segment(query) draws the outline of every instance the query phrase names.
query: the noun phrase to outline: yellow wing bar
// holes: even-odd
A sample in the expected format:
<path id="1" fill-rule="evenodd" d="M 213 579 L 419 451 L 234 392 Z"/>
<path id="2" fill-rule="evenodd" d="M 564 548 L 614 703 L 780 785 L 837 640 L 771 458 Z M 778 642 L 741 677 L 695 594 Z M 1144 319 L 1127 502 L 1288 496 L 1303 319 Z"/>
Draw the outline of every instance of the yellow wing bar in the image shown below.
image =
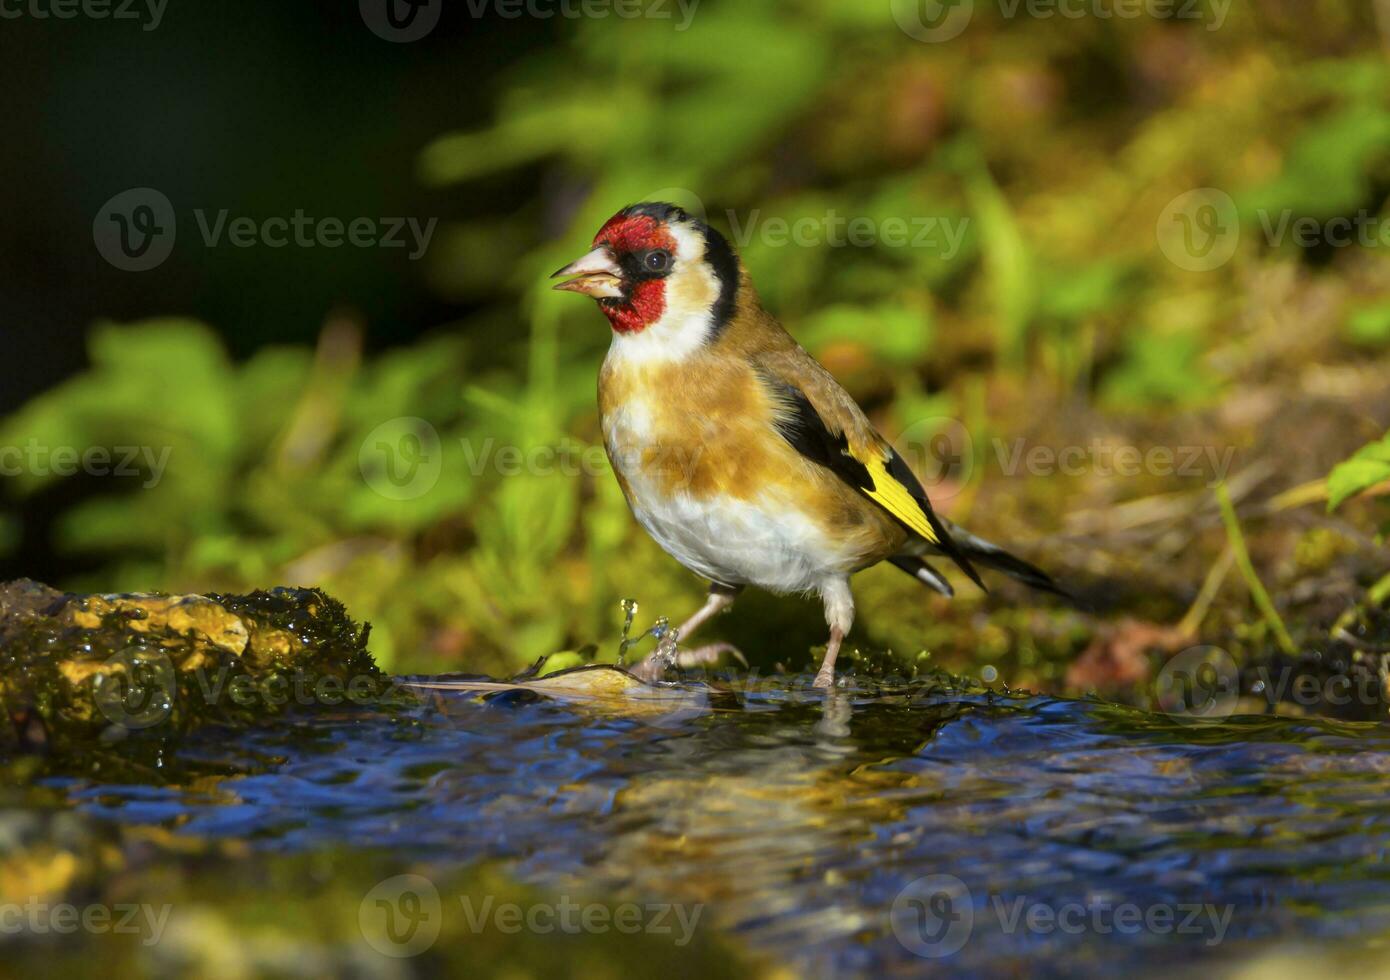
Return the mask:
<path id="1" fill-rule="evenodd" d="M 940 541 L 921 505 L 909 490 L 889 473 L 886 460 L 874 455 L 865 463 L 876 489 L 864 491 L 867 496 L 930 543 L 939 545 Z"/>

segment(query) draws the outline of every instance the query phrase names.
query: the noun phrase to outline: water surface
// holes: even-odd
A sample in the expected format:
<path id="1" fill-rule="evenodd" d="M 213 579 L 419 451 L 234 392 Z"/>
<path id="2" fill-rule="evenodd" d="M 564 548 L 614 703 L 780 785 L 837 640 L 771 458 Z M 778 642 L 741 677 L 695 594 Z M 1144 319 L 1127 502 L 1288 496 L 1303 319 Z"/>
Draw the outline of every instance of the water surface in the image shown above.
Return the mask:
<path id="1" fill-rule="evenodd" d="M 926 967 L 988 975 L 1105 973 L 1226 965 L 1290 939 L 1344 944 L 1383 934 L 1390 925 L 1390 729 L 1259 716 L 1206 725 L 1097 702 L 955 691 L 927 682 L 822 695 L 773 678 L 727 694 L 691 682 L 671 706 L 623 711 L 520 695 L 431 694 L 420 707 L 395 714 L 365 710 L 303 718 L 243 737 L 236 757 L 256 762 L 245 774 L 183 786 L 69 784 L 70 799 L 85 814 L 127 824 L 160 824 L 184 835 L 236 838 L 264 850 L 369 849 L 442 865 L 492 859 L 543 894 L 600 893 L 634 900 L 702 905 L 702 923 L 807 974 L 916 973 Z M 229 750 L 206 736 L 184 753 L 211 761 Z"/>

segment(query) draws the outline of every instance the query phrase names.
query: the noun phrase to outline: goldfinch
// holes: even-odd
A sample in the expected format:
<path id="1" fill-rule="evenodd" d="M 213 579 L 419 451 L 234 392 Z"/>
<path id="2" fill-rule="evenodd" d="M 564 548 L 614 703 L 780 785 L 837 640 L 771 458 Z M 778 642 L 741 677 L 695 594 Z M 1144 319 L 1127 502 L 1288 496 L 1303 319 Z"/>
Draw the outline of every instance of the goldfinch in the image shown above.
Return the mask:
<path id="1" fill-rule="evenodd" d="M 855 617 L 850 575 L 886 560 L 948 597 L 954 590 L 925 557 L 945 556 L 983 589 L 975 564 L 1002 571 L 1038 589 L 1062 592 L 1044 572 L 938 517 L 916 477 L 837 381 L 763 308 L 746 269 L 724 235 L 674 205 L 645 202 L 623 209 L 602 226 L 586 255 L 553 274 L 566 280 L 553 287 L 592 296 L 612 326 L 612 342 L 600 372 L 598 390 L 602 436 L 617 479 L 637 521 L 677 562 L 711 582 L 707 601 L 676 634 L 683 641 L 750 585 L 779 594 L 816 593 L 822 601 L 830 632 L 815 684 L 832 687 L 836 657 Z"/>

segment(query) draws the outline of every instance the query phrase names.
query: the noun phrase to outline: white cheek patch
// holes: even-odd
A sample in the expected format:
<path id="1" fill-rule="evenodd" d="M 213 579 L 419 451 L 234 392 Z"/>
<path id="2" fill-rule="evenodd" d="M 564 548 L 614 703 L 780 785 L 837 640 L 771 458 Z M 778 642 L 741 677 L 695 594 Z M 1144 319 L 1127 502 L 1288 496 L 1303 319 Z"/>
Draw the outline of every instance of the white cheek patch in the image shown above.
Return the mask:
<path id="1" fill-rule="evenodd" d="M 713 323 L 712 309 L 720 293 L 720 284 L 704 260 L 705 244 L 701 235 L 686 227 L 672 225 L 670 229 L 676 241 L 675 270 L 665 280 L 665 311 L 657 322 L 639 331 L 614 334 L 608 358 L 633 364 L 680 361 L 699 349 L 709 337 Z"/>

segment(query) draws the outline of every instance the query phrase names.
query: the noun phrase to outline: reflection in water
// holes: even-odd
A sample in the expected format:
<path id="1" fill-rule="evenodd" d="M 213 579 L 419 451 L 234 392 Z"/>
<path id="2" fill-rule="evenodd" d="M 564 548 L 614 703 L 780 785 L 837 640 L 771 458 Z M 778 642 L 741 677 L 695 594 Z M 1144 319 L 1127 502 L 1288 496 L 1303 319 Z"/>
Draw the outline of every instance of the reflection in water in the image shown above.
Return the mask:
<path id="1" fill-rule="evenodd" d="M 1109 704 L 943 691 L 926 685 L 816 695 L 768 680 L 735 695 L 692 685 L 676 710 L 633 714 L 551 702 L 524 691 L 491 696 L 436 694 L 413 714 L 318 717 L 252 735 L 249 750 L 271 766 L 193 787 L 71 785 L 71 796 L 85 811 L 126 823 L 160 823 L 194 835 L 233 836 L 273 850 L 344 844 L 449 862 L 501 857 L 516 875 L 556 895 L 594 890 L 651 901 L 706 903 L 705 918 L 809 972 L 915 972 L 927 964 L 984 973 L 1080 973 L 1219 961 L 1278 938 L 1350 938 L 1387 928 L 1385 851 L 1390 844 L 1390 734 L 1385 729 L 1262 717 L 1196 726 Z M 218 756 L 211 741 L 193 751 Z"/>

